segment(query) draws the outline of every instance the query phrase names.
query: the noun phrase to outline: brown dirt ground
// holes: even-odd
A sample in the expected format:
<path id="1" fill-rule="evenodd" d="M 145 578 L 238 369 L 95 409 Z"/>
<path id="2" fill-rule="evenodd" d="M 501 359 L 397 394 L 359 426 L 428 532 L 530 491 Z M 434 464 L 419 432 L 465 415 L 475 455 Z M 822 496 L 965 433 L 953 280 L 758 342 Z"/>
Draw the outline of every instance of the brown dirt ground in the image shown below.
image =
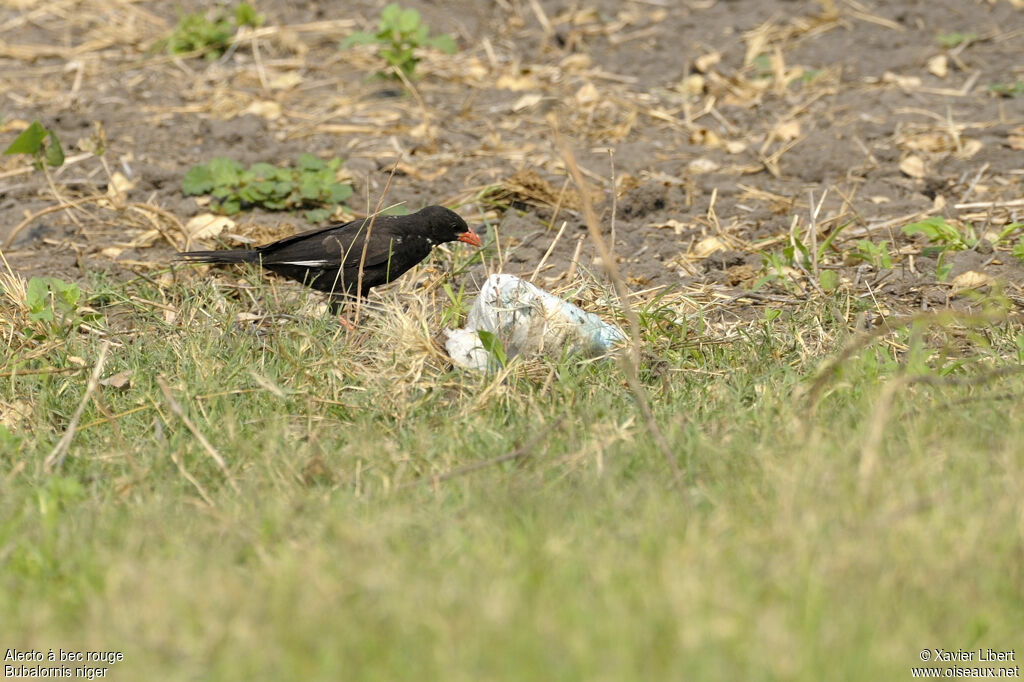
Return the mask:
<path id="1" fill-rule="evenodd" d="M 406 0 L 433 28 L 454 35 L 461 50 L 454 56 L 426 52 L 411 93 L 394 81 L 367 79 L 378 63 L 370 47 L 339 51 L 336 44 L 353 30 L 372 28 L 383 2 L 254 2 L 268 17 L 264 28 L 243 33 L 224 59 L 171 58 L 152 47 L 176 23 L 175 4 L 126 0 L 0 1 L 0 139 L 5 144 L 34 117 L 60 134 L 70 161 L 52 174 L 57 193 L 67 202 L 108 192 L 108 175 L 100 160 L 75 146 L 101 123 L 107 139 L 106 163 L 132 183 L 123 196 L 33 216 L 58 205 L 45 178 L 19 157 L 0 158 L 0 241 L 22 226 L 4 253 L 16 272 L 81 279 L 84 269 L 147 273 L 161 267 L 186 238 L 181 225 L 204 208 L 180 192 L 181 178 L 190 165 L 224 155 L 246 162 L 288 163 L 303 151 L 340 158 L 356 192 L 350 203 L 356 213 L 375 205 L 398 162 L 385 202 L 454 204 L 470 222 L 496 225 L 506 272 L 532 272 L 566 221 L 540 282 L 553 286 L 594 259 L 580 211 L 580 194 L 569 181 L 554 129 L 571 144 L 628 279 L 635 291 L 670 285 L 710 301 L 795 301 L 815 292 L 817 278 L 788 267 L 780 280 L 752 292 L 765 253 L 780 252 L 792 235 L 820 243 L 840 225 L 846 226 L 813 268 L 837 270 L 842 286 L 888 310 L 942 307 L 967 299 L 963 290 L 999 277 L 1012 301 L 1023 300 L 1024 269 L 994 237 L 1008 222 L 1024 221 L 1024 97 L 998 97 L 988 86 L 1024 80 L 1024 0 L 453 0 Z M 935 282 L 935 260 L 921 256 L 923 241 L 902 236 L 899 227 L 929 214 L 990 237 L 946 260 L 953 268 L 946 282 Z M 257 212 L 242 215 L 232 233 L 260 241 L 308 227 L 297 216 Z M 855 239 L 887 240 L 894 252 L 890 271 L 850 258 Z M 954 31 L 975 36 L 956 47 L 942 47 L 937 37 Z M 203 3 L 182 2 L 182 11 L 199 9 Z"/>

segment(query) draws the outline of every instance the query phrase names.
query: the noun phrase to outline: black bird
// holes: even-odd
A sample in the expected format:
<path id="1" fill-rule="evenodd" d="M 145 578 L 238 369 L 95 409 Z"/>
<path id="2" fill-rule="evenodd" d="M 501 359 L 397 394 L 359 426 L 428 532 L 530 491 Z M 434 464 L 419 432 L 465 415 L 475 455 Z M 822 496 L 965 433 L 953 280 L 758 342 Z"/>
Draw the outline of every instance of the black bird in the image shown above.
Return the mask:
<path id="1" fill-rule="evenodd" d="M 457 213 L 440 206 L 429 206 L 415 213 L 402 216 L 379 216 L 345 223 L 303 233 L 252 249 L 182 252 L 176 259 L 192 262 L 215 264 L 256 263 L 266 269 L 331 295 L 331 309 L 337 311 L 345 299 L 356 296 L 365 297 L 370 288 L 393 281 L 427 257 L 435 245 L 458 240 L 480 248 L 482 242 Z"/>

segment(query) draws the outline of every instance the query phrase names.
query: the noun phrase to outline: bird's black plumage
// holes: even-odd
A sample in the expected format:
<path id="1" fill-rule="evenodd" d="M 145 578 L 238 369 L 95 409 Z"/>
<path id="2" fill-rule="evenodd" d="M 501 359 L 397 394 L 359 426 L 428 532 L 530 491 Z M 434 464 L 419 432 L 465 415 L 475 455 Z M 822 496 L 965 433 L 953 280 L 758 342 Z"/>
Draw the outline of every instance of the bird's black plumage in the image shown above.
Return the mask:
<path id="1" fill-rule="evenodd" d="M 178 260 L 214 264 L 257 263 L 266 269 L 330 294 L 335 305 L 346 297 L 366 295 L 370 288 L 393 281 L 427 257 L 434 246 L 451 241 L 461 241 L 477 246 L 481 245 L 479 238 L 459 215 L 442 206 L 429 206 L 415 213 L 402 216 L 379 216 L 328 227 L 303 233 L 252 249 L 186 252 L 178 254 Z"/>

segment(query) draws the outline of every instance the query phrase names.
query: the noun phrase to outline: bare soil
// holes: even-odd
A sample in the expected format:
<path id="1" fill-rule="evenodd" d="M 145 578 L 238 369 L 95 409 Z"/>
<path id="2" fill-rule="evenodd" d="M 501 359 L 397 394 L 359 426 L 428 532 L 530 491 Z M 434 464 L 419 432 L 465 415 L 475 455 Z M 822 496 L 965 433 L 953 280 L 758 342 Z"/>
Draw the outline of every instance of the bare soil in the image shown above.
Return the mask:
<path id="1" fill-rule="evenodd" d="M 994 243 L 1005 225 L 1024 219 L 1024 96 L 1001 96 L 989 86 L 1024 81 L 1024 2 L 1020 0 L 458 0 L 445 3 L 409 0 L 434 30 L 453 34 L 461 50 L 453 57 L 426 50 L 412 84 L 371 76 L 382 63 L 370 46 L 339 51 L 338 43 L 352 31 L 373 29 L 383 2 L 254 2 L 268 18 L 264 28 L 243 31 L 224 58 L 170 57 L 158 48 L 176 21 L 175 3 L 59 0 L 43 3 L 5 2 L 0 9 L 0 137 L 6 145 L 32 118 L 57 131 L 70 160 L 48 180 L 21 157 L 0 158 L 0 241 L 14 236 L 4 254 L 16 272 L 81 279 L 87 270 L 108 270 L 123 276 L 162 269 L 176 248 L 251 239 L 259 241 L 309 227 L 299 216 L 253 211 L 215 240 L 192 240 L 183 225 L 206 207 L 181 192 L 181 178 L 191 165 L 222 155 L 244 162 L 291 163 L 301 152 L 340 157 L 355 193 L 349 204 L 354 215 L 384 204 L 403 202 L 412 210 L 434 203 L 454 205 L 472 223 L 493 226 L 504 271 L 531 273 L 558 237 L 538 279 L 549 287 L 594 264 L 582 217 L 581 193 L 568 179 L 558 137 L 573 149 L 630 286 L 639 291 L 669 286 L 714 300 L 786 302 L 819 293 L 820 271 L 836 270 L 840 286 L 886 310 L 945 307 L 1001 279 L 1005 296 L 1020 301 L 1024 270 L 1009 252 L 1013 239 Z M 932 214 L 983 237 L 974 248 L 944 257 L 952 269 L 940 282 L 922 239 L 903 236 L 899 227 Z M 842 228 L 815 262 L 765 270 L 763 260 L 795 241 L 817 245 Z M 853 256 L 855 239 L 886 240 L 893 266 L 887 269 Z M 106 135 L 106 163 L 77 147 L 100 123 Z M 115 171 L 127 180 L 122 194 L 108 186 Z M 951 47 L 939 40 L 955 32 L 971 37 Z M 199 10 L 204 4 L 184 2 L 181 11 Z M 79 200 L 72 209 L 42 211 Z"/>

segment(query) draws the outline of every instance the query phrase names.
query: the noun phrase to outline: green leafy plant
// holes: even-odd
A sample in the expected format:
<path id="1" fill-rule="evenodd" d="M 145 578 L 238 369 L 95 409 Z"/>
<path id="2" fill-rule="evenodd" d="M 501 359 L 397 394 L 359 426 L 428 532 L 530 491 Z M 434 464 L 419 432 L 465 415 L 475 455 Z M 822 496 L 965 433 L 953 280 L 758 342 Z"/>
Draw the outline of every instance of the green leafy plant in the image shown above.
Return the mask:
<path id="1" fill-rule="evenodd" d="M 167 51 L 171 54 L 181 54 L 196 51 L 205 51 L 205 57 L 210 60 L 218 58 L 227 47 L 234 32 L 230 20 L 219 11 L 217 16 L 211 19 L 201 13 L 181 15 L 171 34 L 167 39 Z"/>
<path id="2" fill-rule="evenodd" d="M 27 312 L 25 316 L 30 323 L 22 332 L 28 337 L 42 339 L 58 335 L 62 329 L 75 328 L 80 322 L 95 320 L 97 316 L 94 310 L 81 306 L 82 292 L 77 284 L 65 282 L 55 277 L 32 277 L 24 285 L 24 302 Z M 6 296 L 10 297 L 12 292 L 8 291 Z"/>
<path id="3" fill-rule="evenodd" d="M 784 268 L 801 268 L 806 271 L 811 270 L 815 263 L 822 264 L 834 240 L 850 223 L 844 223 L 836 228 L 815 246 L 804 244 L 794 227 L 790 233 L 790 242 L 778 253 L 761 253 L 763 275 L 754 283 L 754 290 L 769 281 L 774 281 L 788 290 L 792 289 L 794 284 Z M 819 284 L 824 291 L 829 292 L 834 291 L 838 286 L 838 274 L 825 270 L 818 273 Z M 814 259 L 812 259 L 812 248 L 814 253 Z"/>
<path id="4" fill-rule="evenodd" d="M 948 250 L 963 250 L 972 248 L 978 243 L 978 236 L 971 225 L 963 233 L 940 216 L 933 216 L 923 220 L 906 225 L 902 229 L 903 233 L 908 236 L 922 233 L 931 243 L 938 245 L 932 249 L 926 249 L 924 255 L 936 255 L 940 252 Z"/>
<path id="5" fill-rule="evenodd" d="M 818 281 L 819 285 L 824 292 L 829 293 L 834 292 L 839 287 L 839 278 L 838 273 L 834 270 L 821 270 L 818 276 Z"/>
<path id="6" fill-rule="evenodd" d="M 1024 236 L 1020 236 L 1012 248 L 1012 255 L 1018 260 L 1024 260 Z"/>
<path id="7" fill-rule="evenodd" d="M 940 216 L 934 216 L 906 225 L 902 229 L 903 233 L 908 236 L 923 234 L 933 245 L 922 250 L 922 255 L 937 258 L 936 276 L 939 281 L 946 281 L 951 270 L 951 266 L 944 263 L 946 252 L 951 251 L 958 251 L 973 248 L 978 242 L 978 236 L 971 225 L 963 232 Z"/>
<path id="8" fill-rule="evenodd" d="M 782 255 L 788 265 L 794 266 L 799 264 L 806 268 L 812 267 L 811 249 L 810 245 L 805 245 L 794 228 L 790 234 L 790 244 L 783 248 Z M 833 241 L 849 223 L 844 223 L 834 230 L 818 244 L 815 250 L 815 255 L 817 262 L 821 262 L 824 258 Z"/>
<path id="9" fill-rule="evenodd" d="M 977 38 L 976 33 L 966 33 L 954 31 L 953 32 L 943 33 L 936 36 L 936 40 L 940 46 L 947 49 L 956 47 L 964 43 L 971 42 Z"/>
<path id="10" fill-rule="evenodd" d="M 45 128 L 35 119 L 26 129 L 19 134 L 3 153 L 7 155 L 12 154 L 24 154 L 32 156 L 35 160 L 36 169 L 42 169 L 44 161 L 48 166 L 57 167 L 62 165 L 65 159 L 62 147 L 54 131 Z"/>
<path id="11" fill-rule="evenodd" d="M 887 269 L 891 268 L 891 259 L 886 239 L 876 244 L 867 239 L 861 239 L 855 242 L 855 250 L 850 253 L 850 257 L 856 260 L 861 260 L 871 264 L 877 269 Z"/>
<path id="12" fill-rule="evenodd" d="M 73 317 L 77 310 L 79 300 L 81 296 L 81 291 L 75 283 L 67 283 L 55 277 L 31 277 L 26 286 L 26 298 L 25 303 L 29 310 L 28 316 L 32 321 L 57 322 L 63 319 Z"/>
<path id="13" fill-rule="evenodd" d="M 988 85 L 988 91 L 999 96 L 1009 98 L 1015 98 L 1024 95 L 1024 81 L 1018 80 L 1011 83 L 993 83 Z"/>
<path id="14" fill-rule="evenodd" d="M 821 70 L 805 67 L 801 67 L 801 71 L 799 75 L 790 80 L 787 85 L 792 88 L 795 85 L 806 85 L 811 83 L 822 74 Z"/>
<path id="15" fill-rule="evenodd" d="M 750 65 L 754 72 L 755 78 L 770 78 L 774 72 L 771 62 L 771 58 L 769 54 L 765 53 L 760 53 L 750 61 Z"/>
<path id="16" fill-rule="evenodd" d="M 1014 222 L 1006 225 L 996 238 L 994 244 L 1002 243 L 1005 240 L 1015 232 L 1023 228 L 1024 228 L 1024 223 L 1020 222 Z"/>
<path id="17" fill-rule="evenodd" d="M 752 284 L 752 289 L 756 290 L 768 282 L 772 282 L 789 291 L 793 291 L 795 286 L 787 271 L 794 264 L 792 247 L 788 247 L 781 253 L 761 253 L 762 267 L 762 275 Z M 785 255 L 788 250 L 789 255 Z"/>
<path id="18" fill-rule="evenodd" d="M 225 8 L 219 8 L 210 14 L 194 13 L 180 15 L 176 25 L 166 40 L 167 51 L 171 54 L 181 54 L 202 50 L 208 60 L 216 59 L 227 49 L 236 30 L 242 26 L 259 27 L 265 20 L 265 16 L 256 12 L 252 6 L 247 3 L 238 3 L 230 16 Z"/>
<path id="19" fill-rule="evenodd" d="M 299 155 L 296 167 L 279 167 L 266 163 L 255 163 L 247 169 L 235 160 L 220 157 L 212 159 L 207 163 L 193 166 L 184 176 L 182 185 L 185 195 L 211 194 L 212 209 L 230 215 L 251 207 L 261 207 L 268 210 L 291 210 L 306 209 L 304 215 L 307 221 L 313 223 L 327 219 L 352 193 L 351 185 L 339 183 L 335 177 L 341 161 L 335 157 L 326 162 L 308 153 Z"/>
<path id="20" fill-rule="evenodd" d="M 670 293 L 675 293 L 672 287 L 667 287 L 635 310 L 639 327 L 641 343 L 647 349 L 670 352 L 693 350 L 693 345 L 689 339 L 690 332 L 700 333 L 705 323 L 700 313 L 691 319 L 686 315 L 680 314 L 678 304 L 667 302 Z"/>
<path id="21" fill-rule="evenodd" d="M 943 282 L 947 280 L 952 269 L 952 265 L 946 264 L 945 259 L 946 252 L 944 251 L 938 255 L 936 266 L 936 281 Z"/>
<path id="22" fill-rule="evenodd" d="M 400 70 L 403 75 L 411 77 L 419 60 L 415 53 L 418 48 L 435 48 L 446 54 L 453 54 L 456 50 L 455 42 L 448 34 L 441 34 L 430 37 L 428 24 L 421 23 L 419 12 L 413 9 L 402 9 L 398 3 L 391 3 L 382 10 L 377 33 L 357 32 L 350 35 L 340 43 L 340 49 L 346 49 L 354 45 L 365 44 L 376 44 L 380 46 L 379 52 L 389 66 Z M 394 72 L 388 71 L 384 75 L 397 76 Z"/>
<path id="23" fill-rule="evenodd" d="M 249 26 L 254 28 L 264 25 L 266 17 L 263 13 L 258 13 L 250 4 L 242 2 L 235 6 L 234 13 L 235 24 L 240 27 L 243 26 Z"/>
<path id="24" fill-rule="evenodd" d="M 441 282 L 441 286 L 448 300 L 448 304 L 442 310 L 440 327 L 456 327 L 468 311 L 469 305 L 464 283 L 460 284 L 457 291 L 453 289 L 449 282 L 446 280 Z"/>

